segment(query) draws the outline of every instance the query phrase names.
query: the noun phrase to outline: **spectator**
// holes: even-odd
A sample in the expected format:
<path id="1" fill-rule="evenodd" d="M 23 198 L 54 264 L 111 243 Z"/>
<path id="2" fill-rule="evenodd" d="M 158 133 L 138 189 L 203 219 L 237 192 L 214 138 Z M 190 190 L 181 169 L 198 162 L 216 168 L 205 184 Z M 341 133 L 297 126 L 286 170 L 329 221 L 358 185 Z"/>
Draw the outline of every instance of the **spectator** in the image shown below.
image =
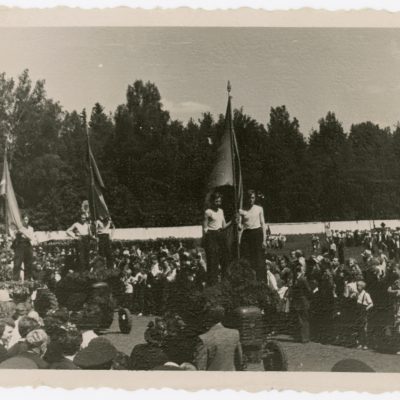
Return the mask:
<path id="1" fill-rule="evenodd" d="M 28 358 L 36 364 L 39 369 L 48 369 L 48 363 L 42 359 L 45 353 L 46 353 L 48 341 L 48 337 L 46 333 L 43 329 L 34 329 L 27 334 L 26 339 L 26 350 L 20 353 L 17 357 Z"/>

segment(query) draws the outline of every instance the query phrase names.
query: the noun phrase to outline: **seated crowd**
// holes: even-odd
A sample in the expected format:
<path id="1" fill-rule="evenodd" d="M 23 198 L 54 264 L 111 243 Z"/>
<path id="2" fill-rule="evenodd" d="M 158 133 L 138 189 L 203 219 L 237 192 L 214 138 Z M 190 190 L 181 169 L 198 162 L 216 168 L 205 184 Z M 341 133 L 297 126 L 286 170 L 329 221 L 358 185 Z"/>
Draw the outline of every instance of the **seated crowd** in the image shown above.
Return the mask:
<path id="1" fill-rule="evenodd" d="M 183 370 L 206 369 L 201 351 L 201 335 L 177 311 L 190 294 L 206 292 L 206 268 L 202 250 L 191 243 L 183 244 L 173 239 L 169 244 L 158 242 L 148 245 L 118 243 L 113 245 L 113 265 L 108 267 L 106 261 L 91 250 L 90 270 L 76 273 L 74 249 L 67 244 L 36 247 L 32 278 L 25 282 L 11 282 L 12 260 L 8 250 L 3 250 L 0 289 L 0 368 L 105 369 L 145 370 L 150 369 L 174 369 Z M 360 262 L 354 259 L 343 259 L 337 246 L 332 246 L 338 239 L 327 238 L 308 258 L 300 249 L 283 256 L 267 248 L 265 258 L 265 274 L 268 300 L 262 306 L 270 335 L 286 333 L 303 342 L 311 341 L 364 348 L 375 347 L 385 326 L 392 326 L 395 333 L 400 332 L 400 268 L 398 264 L 398 253 L 390 251 L 390 246 L 379 245 L 370 247 L 363 241 L 365 248 Z M 111 324 L 116 305 L 129 309 L 138 315 L 152 315 L 157 316 L 148 326 L 144 336 L 146 343 L 133 346 L 130 356 L 118 351 L 103 333 L 101 320 L 111 315 Z M 95 296 L 89 299 L 87 292 L 97 282 L 107 282 L 117 303 L 99 301 Z M 253 270 L 245 261 L 241 261 L 238 288 L 244 272 Z M 214 314 L 211 325 L 221 323 L 224 313 Z M 251 273 L 251 279 L 255 279 L 255 274 Z M 396 241 L 396 233 L 391 236 Z"/>

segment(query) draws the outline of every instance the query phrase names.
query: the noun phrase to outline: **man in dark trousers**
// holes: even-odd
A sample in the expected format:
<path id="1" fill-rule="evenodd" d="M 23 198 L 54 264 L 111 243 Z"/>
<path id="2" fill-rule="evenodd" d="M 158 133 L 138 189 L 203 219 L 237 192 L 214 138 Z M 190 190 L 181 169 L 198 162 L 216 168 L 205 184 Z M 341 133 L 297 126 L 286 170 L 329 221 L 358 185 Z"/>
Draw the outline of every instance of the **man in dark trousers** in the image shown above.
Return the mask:
<path id="1" fill-rule="evenodd" d="M 295 335 L 298 336 L 300 342 L 305 343 L 310 342 L 310 328 L 309 321 L 310 299 L 312 295 L 312 291 L 308 282 L 305 276 L 302 266 L 298 265 L 295 270 L 296 276 L 292 289 L 292 297 L 291 306 L 295 313 L 298 330 Z"/>
<path id="2" fill-rule="evenodd" d="M 80 221 L 73 224 L 66 232 L 69 236 L 76 240 L 76 246 L 77 250 L 78 260 L 80 271 L 84 271 L 89 269 L 89 259 L 91 232 L 91 228 L 89 223 L 87 219 L 87 213 L 82 212 L 80 217 Z"/>
<path id="3" fill-rule="evenodd" d="M 17 231 L 15 239 L 13 244 L 13 248 L 15 253 L 14 258 L 13 279 L 17 281 L 21 279 L 21 272 L 22 262 L 24 265 L 24 280 L 30 280 L 32 272 L 33 254 L 33 250 L 32 245 L 36 243 L 36 239 L 35 237 L 33 228 L 29 224 L 29 218 L 26 214 L 23 219 L 23 226 Z"/>
<path id="4" fill-rule="evenodd" d="M 226 243 L 226 239 L 223 230 L 226 226 L 224 212 L 221 207 L 222 203 L 222 197 L 220 193 L 214 192 L 210 198 L 210 207 L 205 210 L 203 225 L 203 237 L 206 256 L 207 268 L 207 282 L 209 286 L 218 283 L 219 271 L 220 267 L 222 275 L 224 275 L 227 269 L 228 259 L 228 249 Z"/>

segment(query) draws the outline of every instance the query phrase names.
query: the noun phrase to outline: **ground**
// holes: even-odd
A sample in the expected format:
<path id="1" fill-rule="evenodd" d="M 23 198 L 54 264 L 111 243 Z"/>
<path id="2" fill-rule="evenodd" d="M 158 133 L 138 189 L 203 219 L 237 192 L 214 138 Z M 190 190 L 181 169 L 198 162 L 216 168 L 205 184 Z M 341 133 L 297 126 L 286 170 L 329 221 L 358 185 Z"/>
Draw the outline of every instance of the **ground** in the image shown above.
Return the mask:
<path id="1" fill-rule="evenodd" d="M 376 352 L 372 350 L 363 350 L 351 349 L 344 347 L 314 343 L 301 344 L 295 342 L 288 336 L 281 335 L 275 338 L 281 343 L 287 355 L 289 368 L 289 371 L 329 371 L 337 361 L 347 358 L 351 358 L 358 359 L 365 362 L 378 372 L 400 372 L 400 355 L 384 354 Z M 151 318 L 133 316 L 132 332 L 128 335 L 120 334 L 116 316 L 110 330 L 106 333 L 106 337 L 110 339 L 117 348 L 129 355 L 133 347 L 137 344 L 144 342 L 143 335 L 147 325 Z M 279 250 L 268 249 L 268 251 L 275 254 L 289 254 L 290 250 L 302 249 L 308 257 L 311 253 L 311 235 L 288 235 L 285 249 Z M 360 261 L 363 247 L 345 248 L 345 258 L 353 257 Z M 262 364 L 256 365 L 249 365 L 249 370 L 262 370 Z"/>
<path id="2" fill-rule="evenodd" d="M 288 336 L 282 335 L 274 338 L 281 343 L 287 355 L 289 368 L 289 371 L 329 371 L 337 361 L 347 358 L 353 358 L 363 361 L 369 365 L 377 372 L 400 372 L 400 356 L 396 355 L 379 353 L 372 350 L 365 350 L 351 349 L 343 347 L 330 345 L 324 345 L 312 342 L 305 344 L 296 343 Z M 110 329 L 104 335 L 121 351 L 129 355 L 133 347 L 137 344 L 144 343 L 144 332 L 148 323 L 152 319 L 149 317 L 143 317 L 133 316 L 132 332 L 126 335 L 119 332 L 117 314 Z M 250 364 L 248 370 L 261 371 L 262 367 L 261 362 L 260 365 Z"/>

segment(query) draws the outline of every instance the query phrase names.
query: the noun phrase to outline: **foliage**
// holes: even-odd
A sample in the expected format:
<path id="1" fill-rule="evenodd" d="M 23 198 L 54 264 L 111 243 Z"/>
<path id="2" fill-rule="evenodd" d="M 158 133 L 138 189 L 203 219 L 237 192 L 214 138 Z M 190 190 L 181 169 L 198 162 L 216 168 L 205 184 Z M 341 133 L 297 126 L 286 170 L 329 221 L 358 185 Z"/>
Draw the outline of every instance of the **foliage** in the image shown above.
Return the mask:
<path id="1" fill-rule="evenodd" d="M 265 126 L 240 109 L 234 111 L 234 126 L 239 147 L 245 189 L 253 188 L 265 194 L 265 214 L 269 222 L 290 222 L 323 220 L 393 218 L 400 215 L 400 206 L 397 200 L 400 194 L 400 126 L 394 129 L 382 128 L 370 121 L 354 124 L 347 133 L 334 113 L 328 112 L 308 139 L 301 133 L 299 121 L 283 105 L 271 108 L 269 118 Z M 116 227 L 197 225 L 201 222 L 207 181 L 215 158 L 217 138 L 223 132 L 223 115 L 215 117 L 205 112 L 198 121 L 190 120 L 185 124 L 172 119 L 168 111 L 164 109 L 160 92 L 154 83 L 137 80 L 127 87 L 125 104 L 119 105 L 113 114 L 107 114 L 101 104 L 96 103 L 90 113 L 88 131 L 93 151 L 106 186 L 104 195 Z M 0 155 L 4 152 L 5 134 L 9 135 L 12 143 L 10 156 L 12 178 L 20 207 L 30 213 L 33 226 L 38 230 L 65 229 L 75 221 L 82 201 L 88 197 L 88 177 L 86 163 L 86 110 L 68 112 L 47 96 L 44 81 L 31 82 L 28 71 L 24 71 L 16 82 L 0 73 Z"/>

